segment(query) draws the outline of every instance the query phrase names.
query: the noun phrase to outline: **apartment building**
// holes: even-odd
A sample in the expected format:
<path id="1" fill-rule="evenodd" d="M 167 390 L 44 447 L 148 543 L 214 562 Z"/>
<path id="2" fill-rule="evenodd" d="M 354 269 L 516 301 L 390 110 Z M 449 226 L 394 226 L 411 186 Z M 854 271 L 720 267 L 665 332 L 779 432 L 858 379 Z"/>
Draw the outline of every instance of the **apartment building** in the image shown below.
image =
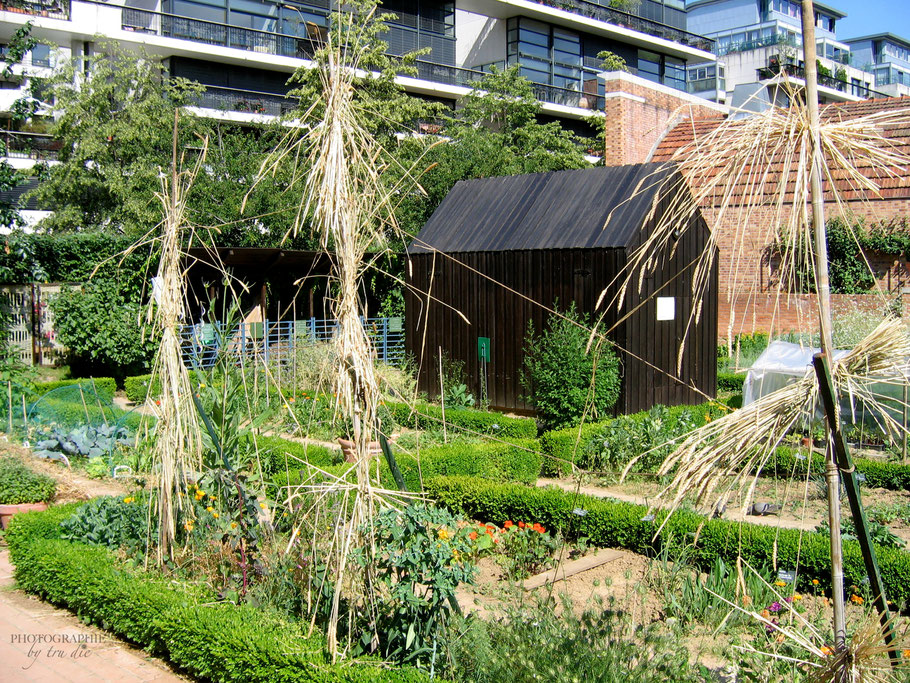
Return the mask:
<path id="1" fill-rule="evenodd" d="M 805 77 L 801 29 L 802 13 L 800 0 L 690 0 L 687 5 L 688 29 L 715 39 L 717 63 L 689 63 L 689 91 L 714 101 L 742 107 L 747 101 L 754 109 L 768 102 L 787 107 L 789 103 L 788 89 L 780 86 L 785 82 L 791 87 L 804 87 Z M 854 101 L 876 96 L 875 77 L 853 58 L 850 44 L 837 39 L 837 24 L 846 14 L 823 3 L 815 2 L 815 28 L 819 69 L 818 88 L 820 101 L 824 103 Z"/>
<path id="2" fill-rule="evenodd" d="M 605 94 L 597 54 L 606 50 L 624 59 L 633 75 L 685 94 L 688 63 L 713 61 L 713 41 L 687 31 L 684 0 L 482 0 L 386 0 L 383 7 L 397 16 L 385 37 L 391 53 L 399 54 L 418 48 L 430 48 L 418 63 L 418 76 L 401 76 L 400 83 L 412 93 L 455 105 L 492 67 L 519 64 L 521 73 L 532 81 L 545 115 L 580 123 L 594 110 L 603 111 Z M 0 4 L 0 43 L 27 21 L 33 22 L 33 34 L 41 43 L 17 69 L 24 78 L 53 68 L 54 60 L 91 54 L 100 36 L 145 51 L 165 61 L 170 74 L 196 80 L 207 88 L 199 103 L 200 111 L 242 123 L 284 113 L 289 107 L 287 77 L 301 65 L 306 65 L 321 31 L 327 27 L 332 9 L 331 0 L 75 0 L 3 0 Z M 22 94 L 22 77 L 2 82 L 0 112 Z"/>
<path id="3" fill-rule="evenodd" d="M 844 40 L 850 46 L 853 63 L 874 75 L 876 90 L 892 97 L 910 95 L 910 41 L 890 33 L 881 33 Z"/>

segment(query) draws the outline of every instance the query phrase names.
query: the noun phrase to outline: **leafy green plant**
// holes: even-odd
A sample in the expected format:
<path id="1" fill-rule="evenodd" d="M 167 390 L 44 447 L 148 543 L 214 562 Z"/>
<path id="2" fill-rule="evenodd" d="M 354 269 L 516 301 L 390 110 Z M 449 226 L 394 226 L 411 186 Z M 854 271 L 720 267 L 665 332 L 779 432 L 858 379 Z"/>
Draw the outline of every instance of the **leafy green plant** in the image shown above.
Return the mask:
<path id="1" fill-rule="evenodd" d="M 430 669 L 446 649 L 446 625 L 455 603 L 455 590 L 460 583 L 471 583 L 476 569 L 471 561 L 471 550 L 466 534 L 459 531 L 458 520 L 445 509 L 414 503 L 401 511 L 387 510 L 378 513 L 371 530 L 375 535 L 375 553 L 371 556 L 364 551 L 357 555 L 357 561 L 363 566 L 375 563 L 378 582 L 382 590 L 375 627 L 380 639 L 379 649 L 384 657 Z M 363 644 L 366 650 L 372 633 L 367 629 Z"/>
<path id="2" fill-rule="evenodd" d="M 150 538 L 154 537 L 156 532 L 149 533 L 149 497 L 143 494 L 132 494 L 125 497 L 106 496 L 93 499 L 84 505 L 71 517 L 61 522 L 61 539 L 103 546 L 113 549 L 126 548 L 131 555 L 140 555 L 146 552 Z"/>
<path id="3" fill-rule="evenodd" d="M 35 455 L 41 457 L 47 457 L 62 453 L 68 457 L 81 456 L 89 459 L 102 457 L 110 453 L 118 446 L 131 446 L 133 441 L 126 427 L 116 426 L 100 425 L 96 427 L 87 425 L 72 430 L 66 431 L 54 428 L 47 437 L 36 443 Z"/>
<path id="4" fill-rule="evenodd" d="M 610 346 L 595 345 L 589 353 L 586 348 L 590 333 L 590 322 L 588 316 L 579 314 L 573 302 L 563 315 L 551 315 L 543 332 L 539 336 L 530 322 L 525 340 L 523 369 L 520 378 L 521 383 L 537 411 L 539 418 L 550 427 L 560 427 L 577 424 L 586 412 L 593 419 L 602 419 L 608 415 L 618 399 L 620 390 L 619 360 Z"/>
<path id="5" fill-rule="evenodd" d="M 575 607 L 567 597 L 560 602 L 540 599 L 505 605 L 503 615 L 491 620 L 471 616 L 454 619 L 451 629 L 451 665 L 449 676 L 455 681 L 466 683 L 530 683 L 540 681 L 589 681 L 593 683 L 672 681 L 707 681 L 697 666 L 690 666 L 688 653 L 678 637 L 657 624 L 646 626 L 635 623 L 628 615 L 634 611 L 611 600 L 606 603 L 596 601 L 582 610 Z"/>
<path id="6" fill-rule="evenodd" d="M 884 524 L 874 519 L 868 519 L 867 522 L 869 534 L 872 541 L 882 547 L 899 548 L 904 548 L 906 544 L 903 540 L 891 532 L 889 528 Z M 843 519 L 841 523 L 841 535 L 843 540 L 856 540 L 857 536 L 855 525 L 851 517 L 850 519 Z M 828 535 L 830 528 L 827 521 L 824 521 L 816 527 L 815 532 Z"/>
<path id="7" fill-rule="evenodd" d="M 469 409 L 452 409 L 446 408 L 445 421 L 450 432 L 460 428 L 469 435 L 489 435 L 505 439 L 515 438 L 522 439 L 534 439 L 537 435 L 537 427 L 533 419 L 507 416 L 499 413 Z M 434 431 L 442 428 L 442 412 L 440 406 L 424 403 L 418 403 L 412 406 L 405 403 L 385 402 L 396 423 L 409 428 Z"/>
<path id="8" fill-rule="evenodd" d="M 474 407 L 476 401 L 473 394 L 469 393 L 465 384 L 461 383 L 446 387 L 446 405 L 455 408 L 469 408 Z"/>
<path id="9" fill-rule="evenodd" d="M 50 477 L 33 471 L 20 461 L 7 457 L 0 457 L 0 505 L 47 502 L 54 498 L 56 491 L 56 481 Z"/>
<path id="10" fill-rule="evenodd" d="M 520 520 L 517 524 L 507 519 L 499 536 L 501 546 L 499 560 L 505 571 L 506 576 L 513 580 L 521 580 L 545 570 L 553 565 L 553 554 L 557 549 L 559 544 L 557 539 L 539 523 L 526 523 Z"/>

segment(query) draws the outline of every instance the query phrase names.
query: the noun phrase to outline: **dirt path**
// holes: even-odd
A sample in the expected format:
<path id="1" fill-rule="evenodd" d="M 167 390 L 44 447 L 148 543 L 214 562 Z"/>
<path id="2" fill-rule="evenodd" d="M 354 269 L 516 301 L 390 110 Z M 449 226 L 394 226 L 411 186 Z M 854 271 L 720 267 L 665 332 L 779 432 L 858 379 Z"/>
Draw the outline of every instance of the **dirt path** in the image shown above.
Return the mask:
<path id="1" fill-rule="evenodd" d="M 96 628 L 84 625 L 71 613 L 54 607 L 16 589 L 7 548 L 0 549 L 0 655 L 2 659 L 0 678 L 4 683 L 34 683 L 43 682 L 78 683 L 102 682 L 123 683 L 129 682 L 164 683 L 190 680 L 176 675 L 162 662 Z"/>
<path id="2" fill-rule="evenodd" d="M 536 485 L 540 487 L 553 486 L 571 492 L 578 491 L 583 494 L 601 498 L 608 498 L 647 506 L 656 504 L 652 501 L 643 496 L 630 494 L 613 488 L 587 485 L 578 486 L 575 482 L 557 479 L 539 478 Z M 761 516 L 743 515 L 741 511 L 731 507 L 727 508 L 722 518 L 729 520 L 782 528 L 800 529 L 806 531 L 813 531 L 823 519 L 809 518 L 800 520 L 781 518 L 776 515 Z"/>

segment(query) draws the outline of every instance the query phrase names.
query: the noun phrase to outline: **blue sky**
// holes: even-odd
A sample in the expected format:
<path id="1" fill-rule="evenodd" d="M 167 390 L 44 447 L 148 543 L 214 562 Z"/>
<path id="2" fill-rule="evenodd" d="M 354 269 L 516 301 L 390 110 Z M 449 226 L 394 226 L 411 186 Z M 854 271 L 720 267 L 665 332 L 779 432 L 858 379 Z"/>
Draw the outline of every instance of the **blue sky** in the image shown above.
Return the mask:
<path id="1" fill-rule="evenodd" d="M 823 0 L 824 4 L 847 13 L 847 18 L 840 21 L 836 28 L 837 36 L 842 39 L 883 32 L 891 32 L 910 41 L 910 1 L 906 0 Z"/>

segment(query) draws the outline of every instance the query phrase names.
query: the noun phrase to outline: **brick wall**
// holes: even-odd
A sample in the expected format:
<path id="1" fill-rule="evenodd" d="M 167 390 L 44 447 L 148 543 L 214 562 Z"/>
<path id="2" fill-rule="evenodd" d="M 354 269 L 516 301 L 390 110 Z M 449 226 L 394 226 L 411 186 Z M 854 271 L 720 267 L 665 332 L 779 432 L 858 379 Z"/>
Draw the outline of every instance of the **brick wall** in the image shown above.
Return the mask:
<path id="1" fill-rule="evenodd" d="M 614 72 L 605 82 L 606 103 L 605 110 L 607 122 L 604 153 L 605 166 L 616 166 L 645 162 L 664 135 L 678 122 L 692 118 L 702 119 L 722 116 L 717 106 L 684 93 L 675 91 L 665 86 L 659 86 L 639 77 Z"/>

